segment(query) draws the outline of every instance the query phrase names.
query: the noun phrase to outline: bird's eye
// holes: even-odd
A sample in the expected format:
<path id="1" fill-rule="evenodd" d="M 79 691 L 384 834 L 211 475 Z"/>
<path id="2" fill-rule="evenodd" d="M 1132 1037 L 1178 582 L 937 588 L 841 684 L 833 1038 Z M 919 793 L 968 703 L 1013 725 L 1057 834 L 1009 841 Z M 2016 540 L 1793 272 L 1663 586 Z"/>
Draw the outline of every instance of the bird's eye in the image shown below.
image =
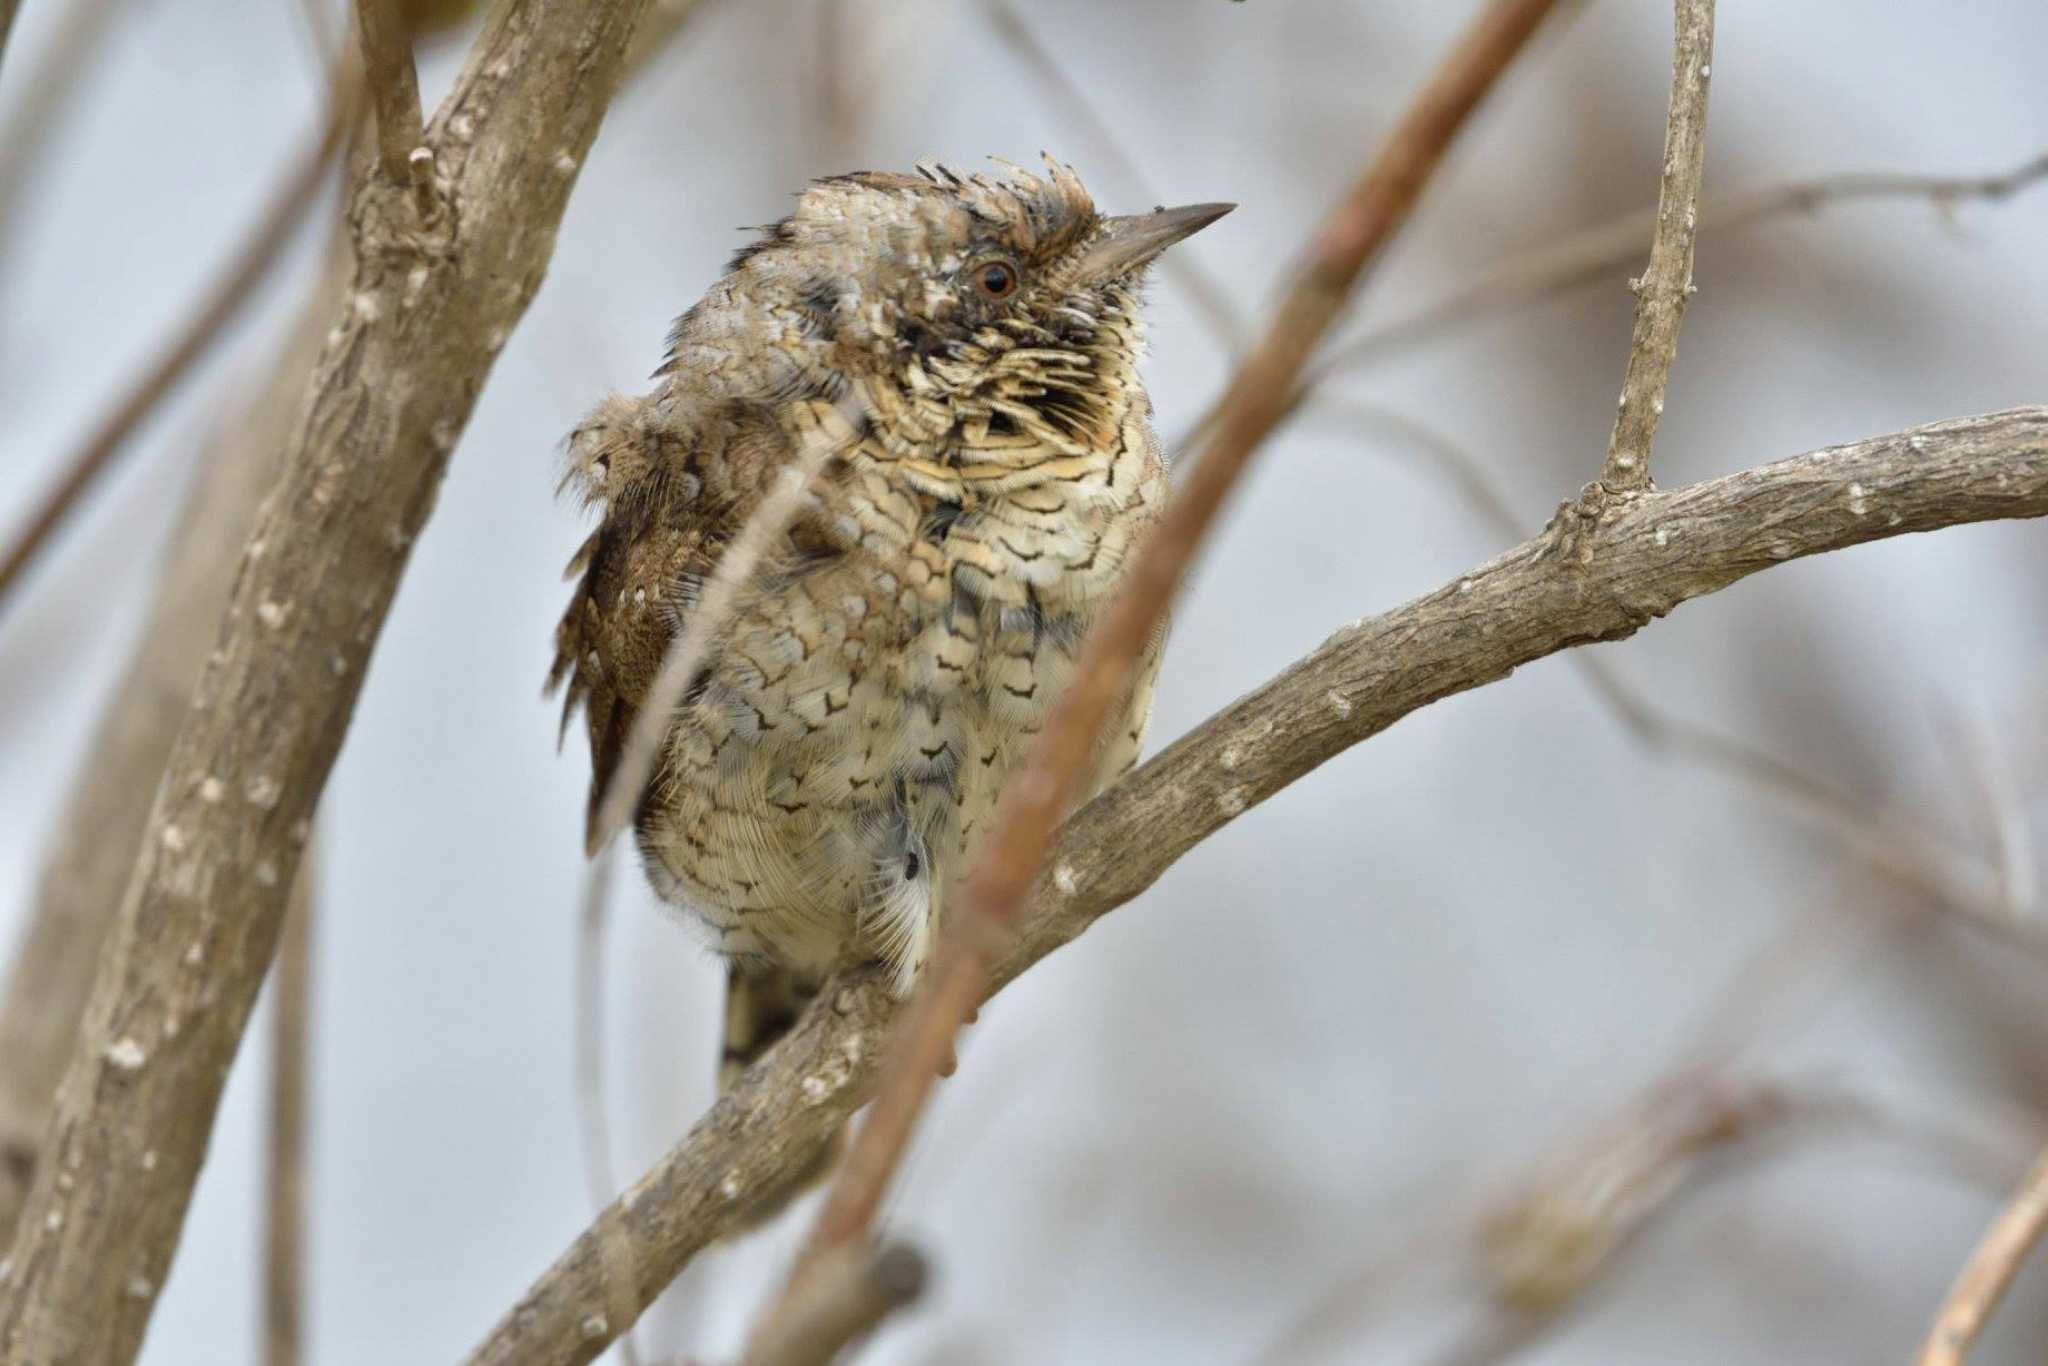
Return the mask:
<path id="1" fill-rule="evenodd" d="M 975 268 L 974 279 L 978 288 L 991 299 L 1003 299 L 1015 291 L 1018 281 L 1015 269 L 1004 261 L 990 261 Z"/>

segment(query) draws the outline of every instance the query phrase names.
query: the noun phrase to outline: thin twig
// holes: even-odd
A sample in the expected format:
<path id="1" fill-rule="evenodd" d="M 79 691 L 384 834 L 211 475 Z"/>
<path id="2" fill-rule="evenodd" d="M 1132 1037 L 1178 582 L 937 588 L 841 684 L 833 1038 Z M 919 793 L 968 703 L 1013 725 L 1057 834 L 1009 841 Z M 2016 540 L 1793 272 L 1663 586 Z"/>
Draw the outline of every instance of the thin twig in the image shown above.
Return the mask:
<path id="1" fill-rule="evenodd" d="M 1372 363 L 1441 336 L 1474 319 L 1536 302 L 1610 277 L 1639 254 L 1643 238 L 1656 230 L 1658 210 L 1646 207 L 1498 261 L 1440 299 L 1396 321 L 1370 328 L 1334 346 L 1313 369 L 1303 388 L 1313 388 L 1335 374 Z M 1814 215 L 1831 206 L 1867 201 L 1924 200 L 1945 210 L 1967 201 L 2001 202 L 2048 179 L 2048 154 L 2039 154 L 2004 172 L 1968 176 L 1850 173 L 1782 184 L 1702 202 L 1699 212 L 1700 233 L 1727 232 L 1782 217 Z"/>
<path id="2" fill-rule="evenodd" d="M 608 1110 L 603 1087 L 604 1011 L 604 930 L 609 899 L 611 859 L 600 855 L 589 866 L 578 937 L 577 968 L 574 988 L 576 1105 L 588 1197 L 593 1210 L 602 1210 L 617 1194 Z M 608 1307 L 616 1314 L 622 1310 L 618 1297 L 632 1279 L 630 1252 L 616 1242 L 606 1250 L 614 1264 L 605 1281 L 613 1301 Z M 629 1327 L 618 1339 L 623 1366 L 638 1366 L 639 1358 L 634 1336 Z M 629 1302 L 622 1306 L 628 1322 L 634 1316 Z"/>
<path id="3" fill-rule="evenodd" d="M 2034 407 L 1943 422 L 1793 457 L 1701 483 L 1605 503 L 1596 517 L 1556 519 L 1544 532 L 1399 608 L 1346 625 L 1316 650 L 1173 743 L 1067 819 L 1035 885 L 1017 935 L 999 954 L 989 975 L 988 996 L 1144 890 L 1199 842 L 1333 757 L 1433 702 L 1498 681 L 1534 660 L 1596 641 L 1622 640 L 1690 600 L 1787 561 L 1905 534 L 1985 520 L 2048 516 L 2048 408 Z M 594 1359 L 621 1327 L 591 1324 L 588 1306 L 605 1301 L 606 1245 L 623 1238 L 633 1250 L 637 1304 L 643 1309 L 702 1248 L 740 1229 L 762 1198 L 787 1188 L 870 1094 L 898 1011 L 881 973 L 868 968 L 833 982 L 781 1042 L 755 1063 L 670 1151 L 570 1245 L 502 1318 L 469 1359 L 473 1366 L 577 1365 Z"/>
<path id="4" fill-rule="evenodd" d="M 763 1324 L 746 1347 L 739 1366 L 828 1366 L 842 1350 L 869 1334 L 886 1316 L 917 1300 L 928 1278 L 925 1259 L 914 1247 L 901 1242 L 876 1246 L 859 1244 L 837 1248 L 819 1263 L 783 1312 Z"/>
<path id="5" fill-rule="evenodd" d="M 1714 0 L 1675 0 L 1673 72 L 1656 223 L 1648 265 L 1641 279 L 1631 281 L 1637 303 L 1623 387 L 1602 476 L 1603 483 L 1614 492 L 1640 491 L 1650 486 L 1650 460 L 1656 430 L 1661 417 L 1685 306 L 1694 289 L 1692 275 L 1698 224 L 1697 207 L 1703 170 L 1714 17 Z"/>
<path id="6" fill-rule="evenodd" d="M 314 809 L 342 744 L 374 644 L 458 439 L 501 348 L 539 285 L 569 195 L 615 89 L 641 0 L 508 0 L 496 7 L 427 135 L 449 211 L 423 223 L 408 194 L 372 175 L 356 186 L 349 202 L 357 268 L 287 445 L 285 467 L 245 548 L 219 636 L 170 757 L 45 1140 L 0 1297 L 0 1359 L 41 1361 L 127 1361 L 139 1344 L 177 1243 L 226 1076 L 272 953 Z"/>
<path id="7" fill-rule="evenodd" d="M 1076 122 L 1099 156 L 1111 163 L 1115 175 L 1145 203 L 1161 203 L 1149 180 L 1095 108 L 1086 89 L 1040 44 L 1010 0 L 986 0 L 985 10 L 993 29 L 1040 83 L 1050 91 L 1050 108 Z M 1246 321 L 1219 280 L 1202 268 L 1195 252 L 1184 246 L 1161 257 L 1157 267 L 1182 287 L 1195 311 L 1230 356 L 1241 354 L 1250 339 Z"/>
<path id="8" fill-rule="evenodd" d="M 355 0 L 356 29 L 375 127 L 379 164 L 385 177 L 396 185 L 412 181 L 411 154 L 422 145 L 423 121 L 412 42 L 411 23 L 394 0 Z"/>
<path id="9" fill-rule="evenodd" d="M 2030 1251 L 2048 1228 L 2048 1149 L 2044 1149 L 2005 1207 L 1984 1234 L 1948 1293 L 1917 1359 L 1919 1366 L 1961 1366 L 1983 1327 L 2009 1287 Z"/>
<path id="10" fill-rule="evenodd" d="M 229 263 L 154 362 L 133 381 L 61 467 L 66 471 L 0 558 L 0 606 L 55 531 L 140 426 L 204 354 L 268 275 L 317 199 L 330 164 L 348 128 L 361 93 L 359 81 L 343 78 L 335 82 L 321 128 L 273 193 L 258 221 L 232 254 Z"/>
<path id="11" fill-rule="evenodd" d="M 1056 703 L 1021 772 L 1003 787 L 991 839 L 955 904 L 926 989 L 901 1032 L 890 1076 L 842 1162 L 795 1275 L 825 1250 L 861 1238 L 872 1219 L 960 1025 L 982 997 L 996 931 L 1013 922 L 1052 842 L 1054 829 L 1073 804 L 1103 722 L 1129 686 L 1133 667 L 1151 639 L 1210 524 L 1284 408 L 1301 368 L 1367 268 L 1405 220 L 1457 132 L 1549 11 L 1554 0 L 1492 0 L 1422 89 L 1365 171 L 1316 233 L 1305 268 L 1279 306 L 1274 322 L 1229 386 L 1216 439 L 1206 447 L 1139 552 L 1127 581 L 1084 646 L 1071 684 Z"/>
<path id="12" fill-rule="evenodd" d="M 272 1017 L 271 1114 L 266 1174 L 265 1249 L 263 1260 L 265 1366 L 297 1366 L 303 1354 L 304 1267 L 311 995 L 315 865 L 310 855 L 302 864 L 286 914 L 274 974 Z"/>

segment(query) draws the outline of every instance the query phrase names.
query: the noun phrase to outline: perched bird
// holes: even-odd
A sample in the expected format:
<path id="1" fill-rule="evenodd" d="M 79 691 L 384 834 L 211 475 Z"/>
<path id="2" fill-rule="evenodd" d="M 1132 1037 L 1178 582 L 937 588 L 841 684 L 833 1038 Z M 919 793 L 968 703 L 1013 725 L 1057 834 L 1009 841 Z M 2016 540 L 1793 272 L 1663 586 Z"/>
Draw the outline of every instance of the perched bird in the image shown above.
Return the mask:
<path id="1" fill-rule="evenodd" d="M 733 539 L 799 454 L 831 441 L 798 512 L 748 579 L 673 719 L 634 824 L 646 871 L 659 896 L 701 918 L 730 967 L 723 1085 L 786 1030 L 835 963 L 880 959 L 907 993 L 929 959 L 948 889 L 968 871 L 1004 780 L 1026 752 L 1166 493 L 1166 474 L 1140 377 L 1140 282 L 1155 256 L 1234 207 L 1212 203 L 1125 217 L 1101 217 L 1072 169 L 1048 161 L 1048 175 L 865 172 L 819 180 L 799 194 L 795 211 L 739 251 L 712 290 L 676 323 L 653 393 L 606 398 L 569 437 L 569 481 L 602 516 L 568 570 L 578 586 L 559 626 L 550 688 L 566 684 L 563 723 L 585 710 L 593 760 L 592 815 L 661 661 Z M 1091 791 L 1135 762 L 1150 707 L 1156 640 L 1103 747 Z"/>

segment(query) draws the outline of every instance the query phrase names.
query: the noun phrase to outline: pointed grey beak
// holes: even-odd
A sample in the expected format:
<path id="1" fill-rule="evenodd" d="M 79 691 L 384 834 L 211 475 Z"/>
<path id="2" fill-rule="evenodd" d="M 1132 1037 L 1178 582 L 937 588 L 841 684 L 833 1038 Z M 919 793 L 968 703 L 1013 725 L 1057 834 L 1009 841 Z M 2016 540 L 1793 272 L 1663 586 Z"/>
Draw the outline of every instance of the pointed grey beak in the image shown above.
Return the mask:
<path id="1" fill-rule="evenodd" d="M 1155 211 L 1147 214 L 1112 217 L 1102 220 L 1099 233 L 1077 261 L 1078 274 L 1085 280 L 1112 279 L 1142 267 L 1169 247 L 1225 216 L 1237 206 L 1231 203 L 1205 203 Z"/>

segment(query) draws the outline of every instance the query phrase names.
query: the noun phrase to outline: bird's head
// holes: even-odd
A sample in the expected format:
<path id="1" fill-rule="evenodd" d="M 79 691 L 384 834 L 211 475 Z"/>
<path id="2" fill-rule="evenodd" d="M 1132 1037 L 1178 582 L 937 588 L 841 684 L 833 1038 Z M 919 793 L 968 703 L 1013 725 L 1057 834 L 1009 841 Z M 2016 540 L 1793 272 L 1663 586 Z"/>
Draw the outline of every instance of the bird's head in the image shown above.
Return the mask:
<path id="1" fill-rule="evenodd" d="M 1230 204 L 1202 204 L 1121 217 L 1100 215 L 1072 169 L 1049 160 L 1043 177 L 1012 167 L 993 175 L 962 175 L 932 164 L 913 174 L 867 172 L 821 179 L 800 194 L 796 210 L 735 256 L 727 283 L 783 320 L 792 346 L 830 369 L 864 381 L 893 436 L 930 454 L 936 445 L 987 450 L 1099 445 L 1142 394 L 1134 370 L 1143 343 L 1138 299 L 1145 271 L 1161 252 L 1232 210 Z"/>

